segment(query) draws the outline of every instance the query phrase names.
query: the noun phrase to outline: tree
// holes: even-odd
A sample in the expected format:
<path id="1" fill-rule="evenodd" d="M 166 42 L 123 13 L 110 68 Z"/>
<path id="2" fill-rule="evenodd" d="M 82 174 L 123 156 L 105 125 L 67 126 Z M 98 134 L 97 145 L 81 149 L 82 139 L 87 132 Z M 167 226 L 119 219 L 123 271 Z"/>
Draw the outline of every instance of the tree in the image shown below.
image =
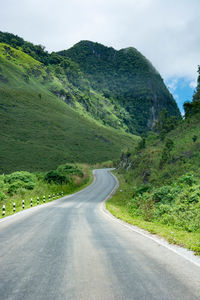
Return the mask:
<path id="1" fill-rule="evenodd" d="M 160 162 L 160 167 L 161 169 L 163 165 L 169 160 L 171 156 L 171 152 L 174 146 L 174 142 L 170 139 L 168 138 L 166 141 L 165 145 L 163 149 L 162 156 Z"/>
<path id="2" fill-rule="evenodd" d="M 158 120 L 155 125 L 155 131 L 157 131 L 161 140 L 164 140 L 167 133 L 176 128 L 178 121 L 177 117 L 171 116 L 173 117 L 169 117 L 168 111 L 165 109 L 163 109 L 160 114 Z"/>
<path id="3" fill-rule="evenodd" d="M 200 112 L 200 66 L 198 66 L 198 72 L 197 87 L 195 93 L 194 91 L 193 100 L 192 102 L 186 102 L 184 103 L 185 117 L 186 119 L 190 117 L 195 114 Z"/>
<path id="4" fill-rule="evenodd" d="M 197 136 L 195 134 L 192 138 L 193 142 L 196 142 L 197 138 Z"/>

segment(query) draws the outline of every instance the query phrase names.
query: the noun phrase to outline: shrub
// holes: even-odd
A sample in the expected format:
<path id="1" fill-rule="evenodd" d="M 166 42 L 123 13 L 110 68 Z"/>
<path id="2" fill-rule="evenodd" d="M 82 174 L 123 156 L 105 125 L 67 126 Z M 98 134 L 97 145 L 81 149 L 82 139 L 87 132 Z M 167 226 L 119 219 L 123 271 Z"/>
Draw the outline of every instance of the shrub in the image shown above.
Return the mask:
<path id="1" fill-rule="evenodd" d="M 173 190 L 171 186 L 163 186 L 157 189 L 156 190 L 153 194 L 153 198 L 155 202 L 171 202 L 174 198 L 175 194 L 174 196 Z"/>
<path id="2" fill-rule="evenodd" d="M 184 175 L 179 178 L 179 182 L 187 185 L 191 186 L 196 183 L 196 178 L 195 180 L 194 174 L 190 173 L 188 173 Z"/>
<path id="3" fill-rule="evenodd" d="M 0 189 L 3 189 L 4 185 L 4 176 L 0 176 Z"/>
<path id="4" fill-rule="evenodd" d="M 30 190 L 34 189 L 35 185 L 35 183 L 30 181 L 28 183 L 24 184 L 24 188 Z"/>
<path id="5" fill-rule="evenodd" d="M 4 200 L 6 196 L 5 195 L 1 190 L 0 192 L 0 200 Z"/>
<path id="6" fill-rule="evenodd" d="M 195 134 L 192 138 L 193 142 L 196 142 L 197 138 L 197 136 Z"/>
<path id="7" fill-rule="evenodd" d="M 57 168 L 57 172 L 60 174 L 65 175 L 76 175 L 80 177 L 83 177 L 84 175 L 83 171 L 76 166 L 75 165 L 65 164 L 66 165 L 61 165 Z"/>
<path id="8" fill-rule="evenodd" d="M 146 221 L 151 221 L 152 218 L 154 213 L 154 201 L 151 196 L 151 195 L 147 194 L 149 193 L 144 193 L 142 197 L 142 201 L 140 203 L 139 207 L 141 211 L 141 213 Z"/>
<path id="9" fill-rule="evenodd" d="M 151 191 L 152 187 L 150 184 L 146 184 L 145 186 L 145 184 L 140 186 L 134 190 L 133 197 L 140 195 L 144 194 L 143 193 Z"/>
<path id="10" fill-rule="evenodd" d="M 51 183 L 59 184 L 68 183 L 70 182 L 70 178 L 61 174 L 56 171 L 52 170 L 52 171 L 47 172 L 45 176 L 44 177 L 44 181 L 48 181 L 46 182 Z"/>
<path id="11" fill-rule="evenodd" d="M 8 189 L 8 193 L 12 195 L 16 193 L 20 188 L 24 187 L 24 182 L 19 180 L 18 180 L 14 182 L 9 185 Z"/>
<path id="12" fill-rule="evenodd" d="M 16 172 L 15 172 L 5 176 L 5 182 L 9 183 L 10 184 L 14 183 L 16 181 L 21 181 L 25 183 L 34 182 L 35 180 L 35 176 L 32 174 L 26 171 L 18 171 Z"/>

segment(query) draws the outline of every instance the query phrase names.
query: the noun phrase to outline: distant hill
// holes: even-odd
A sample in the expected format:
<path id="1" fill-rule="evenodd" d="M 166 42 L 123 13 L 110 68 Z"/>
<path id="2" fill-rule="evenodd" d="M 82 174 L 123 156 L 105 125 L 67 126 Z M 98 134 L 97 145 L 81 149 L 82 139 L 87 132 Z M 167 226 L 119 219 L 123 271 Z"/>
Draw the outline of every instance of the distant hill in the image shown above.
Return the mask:
<path id="1" fill-rule="evenodd" d="M 89 81 L 93 89 L 101 93 L 107 98 L 118 104 L 125 109 L 128 114 L 129 118 L 122 120 L 127 124 L 130 131 L 133 132 L 135 131 L 139 133 L 152 129 L 155 121 L 163 108 L 166 108 L 170 115 L 181 117 L 176 103 L 166 87 L 161 77 L 157 71 L 147 59 L 139 52 L 134 48 L 131 47 L 117 51 L 110 47 L 106 47 L 100 44 L 89 41 L 81 41 L 71 48 L 70 49 L 58 52 L 59 55 L 70 58 L 79 65 L 80 69 Z"/>
<path id="2" fill-rule="evenodd" d="M 104 126 L 74 108 L 76 98 L 81 93 L 75 89 L 63 74 L 63 81 L 60 76 L 55 77 L 55 69 L 50 66 L 46 66 L 25 53 L 20 48 L 16 49 L 7 44 L 0 43 L 0 151 L 0 173 L 18 170 L 25 170 L 36 171 L 54 169 L 60 164 L 67 162 L 78 162 L 93 163 L 116 159 L 118 159 L 122 150 L 132 146 L 138 138 L 119 130 Z M 70 101 L 74 104 L 69 106 Z"/>

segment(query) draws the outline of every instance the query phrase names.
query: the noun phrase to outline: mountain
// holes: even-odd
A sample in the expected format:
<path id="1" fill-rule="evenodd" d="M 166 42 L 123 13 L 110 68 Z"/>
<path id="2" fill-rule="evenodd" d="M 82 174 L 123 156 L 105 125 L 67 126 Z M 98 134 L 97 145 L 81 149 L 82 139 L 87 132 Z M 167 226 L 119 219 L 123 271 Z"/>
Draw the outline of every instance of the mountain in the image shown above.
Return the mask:
<path id="1" fill-rule="evenodd" d="M 0 32 L 0 120 L 1 132 L 0 149 L 1 153 L 0 160 L 2 173 L 19 169 L 30 170 L 45 170 L 67 161 L 72 161 L 93 163 L 119 158 L 122 149 L 131 149 L 139 138 L 131 134 L 138 135 L 151 129 L 160 112 L 165 107 L 169 113 L 179 119 L 180 115 L 175 102 L 165 86 L 160 76 L 147 59 L 142 56 L 136 49 L 130 48 L 118 51 L 93 42 L 85 41 L 80 42 L 70 49 L 56 53 L 48 53 L 43 45 L 35 45 L 22 39 L 15 34 Z"/>
<path id="2" fill-rule="evenodd" d="M 99 122 L 93 119 L 80 110 L 76 109 L 75 105 L 83 94 L 69 82 L 65 74 L 59 75 L 56 71 L 56 66 L 50 65 L 46 65 L 35 59 L 31 56 L 25 53 L 20 46 L 14 48 L 9 45 L 4 43 L 0 43 L 0 152 L 0 172 L 9 172 L 19 170 L 39 171 L 42 170 L 54 169 L 60 164 L 68 162 L 76 162 L 95 163 L 119 158 L 122 149 L 133 146 L 138 138 L 134 136 L 113 128 L 104 126 Z M 75 64 L 69 60 L 65 60 L 71 70 L 71 74 L 76 74 L 77 69 Z M 75 69 L 73 72 L 73 65 Z"/>
<path id="3" fill-rule="evenodd" d="M 106 47 L 100 44 L 89 41 L 81 41 L 68 50 L 61 51 L 57 54 L 71 59 L 79 65 L 81 71 L 90 83 L 93 89 L 103 94 L 106 98 L 119 105 L 126 111 L 128 118 L 123 120 L 127 125 L 130 131 L 140 133 L 153 129 L 154 124 L 157 119 L 160 112 L 165 107 L 170 115 L 176 116 L 180 119 L 180 113 L 176 103 L 166 87 L 161 77 L 157 71 L 147 59 L 142 54 L 132 47 L 124 49 L 118 51 L 110 47 Z"/>
<path id="4" fill-rule="evenodd" d="M 107 98 L 99 92 L 92 89 L 90 82 L 89 82 L 81 71 L 79 65 L 69 58 L 63 57 L 54 52 L 50 54 L 46 51 L 44 46 L 40 45 L 35 45 L 26 41 L 19 37 L 10 33 L 6 33 L 0 32 L 0 42 L 4 43 L 27 54 L 36 60 L 42 63 L 48 74 L 44 76 L 44 81 L 49 83 L 49 90 L 55 95 L 60 98 L 81 114 L 104 125 L 121 130 L 126 132 L 130 132 L 130 130 L 126 123 L 128 123 L 130 118 L 129 113 L 115 101 Z M 48 80 L 53 77 L 58 79 L 55 81 Z M 136 130 L 134 130 L 135 134 Z"/>

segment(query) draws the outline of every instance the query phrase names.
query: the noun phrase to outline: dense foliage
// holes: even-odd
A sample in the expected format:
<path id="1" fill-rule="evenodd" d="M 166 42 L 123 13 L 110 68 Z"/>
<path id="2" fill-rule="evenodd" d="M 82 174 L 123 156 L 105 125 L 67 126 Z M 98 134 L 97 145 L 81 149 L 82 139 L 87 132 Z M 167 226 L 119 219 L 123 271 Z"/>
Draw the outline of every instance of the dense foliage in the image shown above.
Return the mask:
<path id="1" fill-rule="evenodd" d="M 169 115 L 172 115 L 180 117 L 179 111 L 173 98 L 165 86 L 161 77 L 148 60 L 134 48 L 129 48 L 118 51 L 104 46 L 100 44 L 87 41 L 82 41 L 70 49 L 58 53 L 64 57 L 68 57 L 79 64 L 81 70 L 85 75 L 94 89 L 102 93 L 109 99 L 114 99 L 115 103 L 119 103 L 126 111 L 130 118 L 124 120 L 128 125 L 130 131 L 134 132 L 135 130 L 140 133 L 153 128 L 154 122 L 157 118 L 160 111 L 165 107 L 169 113 Z"/>
<path id="2" fill-rule="evenodd" d="M 120 211 L 119 216 L 143 227 L 149 229 L 154 228 L 153 232 L 159 233 L 166 237 L 169 241 L 182 244 L 200 254 L 200 112 L 196 109 L 200 102 L 199 91 L 200 85 L 200 81 L 198 76 L 198 84 L 194 96 L 193 102 L 186 106 L 186 119 L 179 120 L 169 117 L 166 110 L 162 111 L 158 119 L 156 126 L 156 132 L 151 132 L 142 138 L 134 149 L 122 154 L 118 170 L 118 174 L 123 192 L 111 201 L 110 206 L 112 211 L 118 216 L 118 211 Z"/>
<path id="3" fill-rule="evenodd" d="M 185 230 L 189 232 L 193 232 L 200 231 L 200 186 L 198 183 L 199 177 L 191 173 L 188 173 L 178 178 L 175 182 L 170 185 L 164 185 L 160 187 L 156 188 L 152 187 L 147 191 L 146 191 L 140 187 L 135 189 L 133 193 L 133 197 L 127 204 L 130 214 L 138 216 L 142 215 L 145 220 L 150 221 L 159 222 L 162 224 L 173 226 L 177 229 L 181 229 Z"/>

